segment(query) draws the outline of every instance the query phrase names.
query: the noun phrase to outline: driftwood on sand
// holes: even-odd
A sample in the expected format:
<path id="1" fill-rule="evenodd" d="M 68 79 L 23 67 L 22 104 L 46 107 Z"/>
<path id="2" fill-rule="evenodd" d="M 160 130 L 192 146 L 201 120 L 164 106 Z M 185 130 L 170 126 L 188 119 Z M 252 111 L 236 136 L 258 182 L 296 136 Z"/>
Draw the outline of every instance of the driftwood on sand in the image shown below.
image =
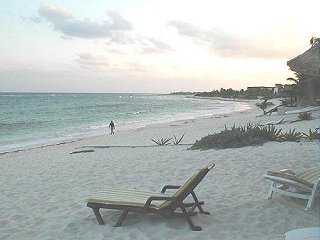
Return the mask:
<path id="1" fill-rule="evenodd" d="M 92 152 L 93 152 L 95 151 L 91 149 L 89 150 L 83 150 L 70 152 L 69 154 L 83 153 Z"/>

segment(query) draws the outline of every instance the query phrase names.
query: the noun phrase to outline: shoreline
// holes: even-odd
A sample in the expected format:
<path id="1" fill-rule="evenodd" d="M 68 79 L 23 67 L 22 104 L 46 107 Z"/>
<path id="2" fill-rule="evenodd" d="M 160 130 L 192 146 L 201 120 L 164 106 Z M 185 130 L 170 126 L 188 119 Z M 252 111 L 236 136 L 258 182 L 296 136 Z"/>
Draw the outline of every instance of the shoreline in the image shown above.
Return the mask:
<path id="1" fill-rule="evenodd" d="M 204 112 L 199 114 L 200 115 L 195 115 L 183 118 L 182 116 L 187 114 L 181 114 L 181 116 L 174 120 L 170 119 L 167 120 L 163 119 L 159 122 L 157 120 L 143 121 L 132 123 L 124 124 L 120 124 L 116 127 L 121 131 L 129 131 L 143 128 L 154 125 L 171 123 L 172 124 L 182 121 L 188 121 L 194 119 L 203 119 L 211 117 L 217 115 L 225 114 L 229 114 L 246 111 L 254 108 L 253 101 L 249 100 L 245 101 L 238 101 L 230 98 L 230 101 L 238 102 L 243 102 L 249 104 L 250 106 L 244 110 L 240 109 L 235 111 L 227 111 L 227 109 L 222 113 L 204 114 Z M 80 141 L 84 139 L 88 139 L 106 135 L 109 130 L 108 128 L 104 128 L 96 131 L 93 130 L 89 132 L 80 134 L 78 137 L 74 136 L 69 138 L 64 138 L 60 140 L 56 140 L 54 139 L 45 141 L 44 143 L 40 143 L 30 144 L 23 146 L 17 147 L 13 147 L 6 150 L 0 151 L 0 155 L 2 155 L 14 152 L 27 151 L 36 148 L 40 148 L 53 146 L 71 143 Z M 200 99 L 223 100 L 218 98 L 205 98 L 200 97 Z M 129 127 L 130 124 L 134 126 Z M 229 101 L 229 100 L 224 99 L 225 101 Z"/>
<path id="2" fill-rule="evenodd" d="M 152 138 L 170 137 L 174 134 L 178 137 L 185 133 L 183 144 L 193 143 L 208 134 L 223 130 L 224 126 L 243 125 L 249 123 L 264 123 L 282 118 L 276 115 L 257 117 L 262 112 L 257 107 L 246 111 L 218 116 L 151 125 L 141 128 L 117 132 L 113 135 L 107 134 L 65 144 L 56 145 L 0 155 L 1 166 L 0 171 L 0 181 L 6 184 L 0 185 L 2 196 L 0 227 L 0 234 L 2 240 L 45 239 L 77 239 L 81 240 L 94 239 L 161 239 L 168 238 L 176 240 L 200 239 L 251 240 L 266 240 L 274 239 L 291 229 L 319 226 L 319 203 L 308 212 L 304 212 L 305 202 L 277 194 L 270 200 L 265 199 L 270 183 L 262 177 L 268 171 L 284 169 L 302 170 L 310 167 L 319 166 L 319 141 L 283 142 L 270 142 L 257 146 L 203 151 L 197 150 L 187 150 L 187 146 L 183 145 L 174 146 L 94 148 L 94 152 L 89 152 L 74 154 L 68 154 L 83 146 L 119 146 L 152 145 Z M 210 211 L 211 215 L 197 215 L 192 218 L 194 222 L 202 227 L 202 232 L 194 232 L 189 230 L 185 220 L 179 218 L 169 219 L 151 215 L 133 213 L 128 215 L 122 227 L 117 228 L 111 227 L 121 215 L 121 211 L 102 210 L 102 216 L 107 225 L 100 226 L 91 210 L 86 205 L 86 199 L 107 186 L 122 189 L 140 189 L 146 191 L 158 192 L 166 184 L 178 185 L 183 183 L 201 168 L 210 163 L 214 163 L 215 167 L 203 180 L 195 190 L 199 200 L 204 201 L 204 209 Z M 320 113 L 316 113 L 311 121 L 290 122 L 297 117 L 289 114 L 286 120 L 276 127 L 284 130 L 293 129 L 305 132 L 318 126 Z"/>

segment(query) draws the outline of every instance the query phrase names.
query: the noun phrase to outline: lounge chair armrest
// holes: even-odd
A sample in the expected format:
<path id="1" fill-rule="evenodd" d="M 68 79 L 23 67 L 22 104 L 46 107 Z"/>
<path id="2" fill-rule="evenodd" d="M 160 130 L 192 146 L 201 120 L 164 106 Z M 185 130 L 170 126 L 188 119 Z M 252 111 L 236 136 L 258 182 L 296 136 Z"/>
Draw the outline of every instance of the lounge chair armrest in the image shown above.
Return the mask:
<path id="1" fill-rule="evenodd" d="M 144 206 L 144 207 L 147 211 L 148 208 L 150 208 L 151 202 L 155 200 L 161 200 L 172 201 L 172 202 L 176 201 L 176 198 L 175 197 L 161 196 L 153 196 L 149 197 Z"/>
<path id="2" fill-rule="evenodd" d="M 178 189 L 182 186 L 172 185 L 166 185 L 162 188 L 161 193 L 165 193 L 167 189 Z"/>
<path id="3" fill-rule="evenodd" d="M 293 171 L 289 169 L 282 169 L 284 170 L 280 170 L 279 172 L 288 174 L 292 175 L 296 175 L 297 174 Z"/>

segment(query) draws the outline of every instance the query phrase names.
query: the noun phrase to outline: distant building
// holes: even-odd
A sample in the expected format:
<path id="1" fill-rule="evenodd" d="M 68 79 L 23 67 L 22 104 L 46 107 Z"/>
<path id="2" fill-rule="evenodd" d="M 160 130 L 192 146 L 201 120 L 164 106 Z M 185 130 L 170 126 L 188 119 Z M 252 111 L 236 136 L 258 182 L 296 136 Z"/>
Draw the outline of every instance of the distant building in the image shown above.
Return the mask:
<path id="1" fill-rule="evenodd" d="M 285 84 L 283 87 L 284 90 L 288 91 L 292 91 L 294 89 L 294 85 L 296 84 Z"/>
<path id="2" fill-rule="evenodd" d="M 251 95 L 260 96 L 264 96 L 269 95 L 273 93 L 273 89 L 275 88 L 272 87 L 258 86 L 256 87 L 247 87 L 247 94 Z"/>
<path id="3" fill-rule="evenodd" d="M 273 93 L 276 95 L 280 94 L 284 88 L 282 84 L 275 84 L 275 86 L 273 90 Z"/>
<path id="4" fill-rule="evenodd" d="M 256 86 L 258 87 L 247 87 L 247 93 L 250 95 L 254 95 L 259 96 L 259 95 L 263 96 L 274 95 L 281 96 L 281 95 L 284 90 L 288 90 L 285 88 L 292 88 L 292 85 L 288 85 L 277 84 L 276 83 L 274 87 Z"/>

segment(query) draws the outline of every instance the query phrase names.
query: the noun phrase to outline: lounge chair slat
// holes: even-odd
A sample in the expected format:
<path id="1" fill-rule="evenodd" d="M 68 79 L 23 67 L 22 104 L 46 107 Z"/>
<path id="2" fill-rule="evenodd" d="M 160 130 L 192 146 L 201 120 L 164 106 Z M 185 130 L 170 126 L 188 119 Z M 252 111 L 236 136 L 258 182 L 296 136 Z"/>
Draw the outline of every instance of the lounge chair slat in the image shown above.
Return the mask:
<path id="1" fill-rule="evenodd" d="M 309 183 L 314 183 L 315 180 L 319 178 L 320 178 L 320 169 L 314 168 L 310 168 L 312 169 L 309 169 L 303 172 L 296 174 L 297 177 L 305 180 L 306 181 L 311 182 Z"/>
<path id="2" fill-rule="evenodd" d="M 271 200 L 273 192 L 281 193 L 282 194 L 297 198 L 306 199 L 308 200 L 307 206 L 304 210 L 309 210 L 313 205 L 315 198 L 319 195 L 320 183 L 320 168 L 311 168 L 299 173 L 294 175 L 286 173 L 280 172 L 269 172 L 264 175 L 265 178 L 272 181 L 267 198 Z M 281 186 L 278 185 L 280 182 Z"/>

